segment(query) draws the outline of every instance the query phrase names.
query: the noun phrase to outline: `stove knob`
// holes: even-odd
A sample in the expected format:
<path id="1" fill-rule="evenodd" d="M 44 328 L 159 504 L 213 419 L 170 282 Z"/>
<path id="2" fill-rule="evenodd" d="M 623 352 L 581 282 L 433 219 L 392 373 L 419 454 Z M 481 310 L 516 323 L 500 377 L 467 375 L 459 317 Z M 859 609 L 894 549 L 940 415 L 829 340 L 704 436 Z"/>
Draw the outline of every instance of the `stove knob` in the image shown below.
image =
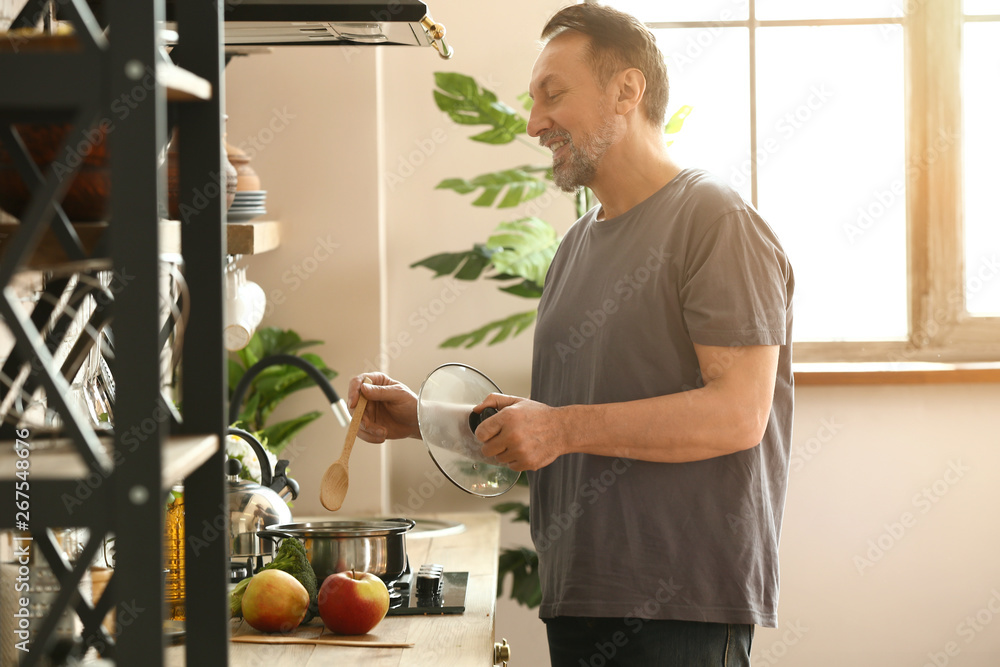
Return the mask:
<path id="1" fill-rule="evenodd" d="M 501 643 L 494 643 L 494 653 L 493 662 L 494 666 L 499 665 L 503 667 L 507 667 L 507 664 L 510 659 L 510 647 L 506 639 L 504 638 Z"/>

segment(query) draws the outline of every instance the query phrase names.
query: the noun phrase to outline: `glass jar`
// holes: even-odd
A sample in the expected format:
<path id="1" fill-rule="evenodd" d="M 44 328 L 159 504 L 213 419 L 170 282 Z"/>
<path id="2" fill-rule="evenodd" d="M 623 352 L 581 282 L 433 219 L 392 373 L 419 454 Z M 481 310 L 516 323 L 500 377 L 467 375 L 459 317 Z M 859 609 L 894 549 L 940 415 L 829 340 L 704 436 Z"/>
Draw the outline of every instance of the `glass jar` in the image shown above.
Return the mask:
<path id="1" fill-rule="evenodd" d="M 165 589 L 164 595 L 166 607 L 165 618 L 169 620 L 185 620 L 185 570 L 184 535 L 184 510 L 183 487 L 175 486 L 169 495 L 165 516 L 164 553 Z"/>

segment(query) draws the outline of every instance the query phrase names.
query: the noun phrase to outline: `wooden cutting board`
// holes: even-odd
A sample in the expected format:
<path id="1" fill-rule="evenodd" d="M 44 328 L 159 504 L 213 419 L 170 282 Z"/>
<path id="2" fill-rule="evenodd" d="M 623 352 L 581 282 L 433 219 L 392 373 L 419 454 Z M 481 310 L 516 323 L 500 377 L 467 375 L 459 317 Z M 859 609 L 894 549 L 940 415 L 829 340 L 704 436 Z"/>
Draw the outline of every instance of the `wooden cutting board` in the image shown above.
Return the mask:
<path id="1" fill-rule="evenodd" d="M 267 634 L 257 632 L 242 622 L 233 632 L 231 638 L 231 642 L 262 644 L 293 644 L 328 645 L 379 648 L 408 648 L 413 647 L 414 643 L 382 641 L 375 636 L 370 634 L 355 636 L 342 636 L 331 634 L 324 627 L 308 626 L 303 626 L 289 634 Z"/>

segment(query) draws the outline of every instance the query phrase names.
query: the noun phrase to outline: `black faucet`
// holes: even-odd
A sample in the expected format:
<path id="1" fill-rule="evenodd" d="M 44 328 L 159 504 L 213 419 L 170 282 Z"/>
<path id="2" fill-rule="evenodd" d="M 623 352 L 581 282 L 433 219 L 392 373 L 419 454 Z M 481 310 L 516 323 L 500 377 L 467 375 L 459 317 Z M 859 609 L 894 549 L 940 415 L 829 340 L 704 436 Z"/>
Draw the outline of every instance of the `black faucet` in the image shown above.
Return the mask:
<path id="1" fill-rule="evenodd" d="M 230 406 L 229 425 L 237 420 L 245 394 L 254 378 L 263 370 L 268 367 L 278 365 L 290 365 L 298 367 L 307 373 L 324 393 L 330 401 L 332 410 L 341 426 L 348 426 L 351 420 L 346 402 L 340 397 L 329 381 L 315 365 L 300 357 L 289 354 L 278 354 L 265 357 L 254 364 L 247 370 L 235 388 Z"/>

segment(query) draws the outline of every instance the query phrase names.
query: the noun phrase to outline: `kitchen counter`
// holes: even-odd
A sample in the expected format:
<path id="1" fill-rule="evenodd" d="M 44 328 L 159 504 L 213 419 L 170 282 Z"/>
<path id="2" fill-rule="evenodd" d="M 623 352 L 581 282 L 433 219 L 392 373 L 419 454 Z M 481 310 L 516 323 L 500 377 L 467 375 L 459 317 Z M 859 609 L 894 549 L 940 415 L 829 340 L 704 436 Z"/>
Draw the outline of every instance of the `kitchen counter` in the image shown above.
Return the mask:
<path id="1" fill-rule="evenodd" d="M 457 534 L 453 531 L 407 538 L 406 544 L 410 565 L 414 571 L 425 563 L 437 563 L 444 567 L 445 572 L 469 572 L 465 610 L 463 614 L 387 616 L 370 634 L 355 639 L 371 642 L 413 643 L 411 648 L 354 647 L 302 644 L 253 644 L 230 642 L 230 666 L 266 665 L 270 667 L 316 667 L 329 665 L 396 666 L 472 667 L 493 665 L 497 564 L 499 544 L 499 515 L 491 511 L 477 513 L 439 514 L 411 517 L 419 520 L 423 518 L 464 524 L 465 530 Z M 324 628 L 319 618 L 289 634 L 296 637 L 337 637 Z M 167 652 L 167 665 L 184 665 L 184 646 L 173 646 Z M 242 622 L 232 621 L 232 635 L 260 634 Z M 331 514 L 327 520 L 340 518 Z"/>

